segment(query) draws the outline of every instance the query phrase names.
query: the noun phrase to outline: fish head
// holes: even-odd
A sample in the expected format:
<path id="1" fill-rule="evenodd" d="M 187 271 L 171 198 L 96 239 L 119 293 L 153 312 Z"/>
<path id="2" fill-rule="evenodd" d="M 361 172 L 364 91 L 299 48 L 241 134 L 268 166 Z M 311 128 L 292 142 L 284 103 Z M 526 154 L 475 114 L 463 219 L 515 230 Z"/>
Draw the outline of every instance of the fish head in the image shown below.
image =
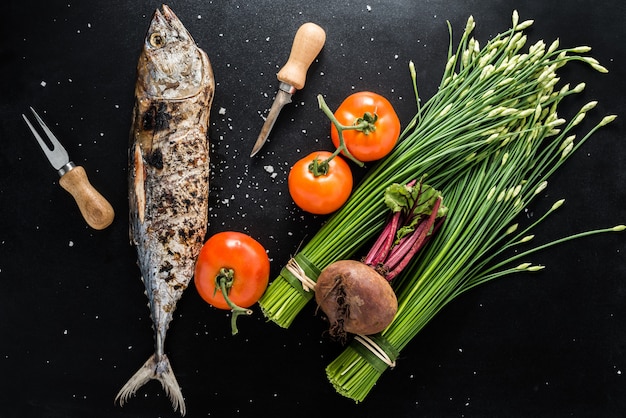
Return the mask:
<path id="1" fill-rule="evenodd" d="M 163 5 L 161 10 L 157 9 L 152 18 L 138 65 L 138 84 L 149 97 L 161 99 L 182 99 L 193 96 L 199 92 L 202 88 L 205 75 L 204 52 L 198 47 L 190 34 L 182 23 L 168 6 Z"/>

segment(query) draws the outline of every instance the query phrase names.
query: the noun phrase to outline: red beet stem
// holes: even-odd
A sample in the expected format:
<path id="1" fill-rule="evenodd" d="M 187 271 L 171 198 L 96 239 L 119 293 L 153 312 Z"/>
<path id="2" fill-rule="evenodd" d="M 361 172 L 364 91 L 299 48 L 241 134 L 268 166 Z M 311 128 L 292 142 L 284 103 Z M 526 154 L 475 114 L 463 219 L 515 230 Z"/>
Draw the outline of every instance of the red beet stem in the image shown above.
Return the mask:
<path id="1" fill-rule="evenodd" d="M 393 248 L 384 264 L 388 271 L 392 270 L 406 257 L 408 252 L 415 246 L 420 245 L 426 235 L 423 231 L 426 230 L 427 225 L 427 221 L 421 221 L 411 235 L 405 237 L 395 246 Z"/>
<path id="2" fill-rule="evenodd" d="M 402 245 L 402 248 L 394 252 L 394 257 L 387 260 L 386 266 L 389 271 L 386 273 L 385 278 L 389 281 L 393 280 L 409 263 L 413 257 L 423 246 L 427 241 L 428 233 L 435 222 L 436 217 L 441 203 L 441 198 L 438 197 L 433 206 L 431 214 L 426 221 L 422 221 L 407 241 L 406 245 Z"/>
<path id="3" fill-rule="evenodd" d="M 421 249 L 440 226 L 445 216 L 441 218 L 440 222 L 436 222 L 441 204 L 441 196 L 437 197 L 428 217 L 416 213 L 416 209 L 427 202 L 421 200 L 423 183 L 420 182 L 416 198 L 402 210 L 395 211 L 384 227 L 381 233 L 365 257 L 362 262 L 377 271 L 389 281 L 396 277 L 409 263 L 416 253 Z M 397 243 L 398 232 L 401 228 L 411 225 L 415 224 L 413 231 L 404 236 Z M 407 187 L 413 187 L 417 181 L 413 180 L 407 183 Z"/>
<path id="4" fill-rule="evenodd" d="M 401 215 L 401 211 L 394 213 L 390 220 L 386 225 L 379 237 L 374 244 L 363 261 L 366 264 L 374 268 L 380 264 L 382 264 L 390 251 L 393 245 Z"/>

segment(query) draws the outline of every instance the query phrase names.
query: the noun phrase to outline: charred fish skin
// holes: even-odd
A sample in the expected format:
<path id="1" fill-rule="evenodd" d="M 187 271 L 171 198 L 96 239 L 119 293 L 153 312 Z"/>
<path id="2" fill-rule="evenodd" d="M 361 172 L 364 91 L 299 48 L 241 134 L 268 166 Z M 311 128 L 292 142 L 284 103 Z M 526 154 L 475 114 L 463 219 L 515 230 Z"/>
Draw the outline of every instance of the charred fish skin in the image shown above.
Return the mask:
<path id="1" fill-rule="evenodd" d="M 138 263 L 148 300 L 154 330 L 155 352 L 117 394 L 116 399 L 122 405 L 143 385 L 151 379 L 159 380 L 170 399 L 174 409 L 185 415 L 186 409 L 183 396 L 164 350 L 164 341 L 177 303 L 192 278 L 196 259 L 204 241 L 208 225 L 209 161 L 207 134 L 210 112 L 215 87 L 211 64 L 205 52 L 201 50 L 180 21 L 168 7 L 163 5 L 161 10 L 157 9 L 152 19 L 138 63 L 135 102 L 129 148 L 129 229 L 131 244 L 136 247 Z"/>

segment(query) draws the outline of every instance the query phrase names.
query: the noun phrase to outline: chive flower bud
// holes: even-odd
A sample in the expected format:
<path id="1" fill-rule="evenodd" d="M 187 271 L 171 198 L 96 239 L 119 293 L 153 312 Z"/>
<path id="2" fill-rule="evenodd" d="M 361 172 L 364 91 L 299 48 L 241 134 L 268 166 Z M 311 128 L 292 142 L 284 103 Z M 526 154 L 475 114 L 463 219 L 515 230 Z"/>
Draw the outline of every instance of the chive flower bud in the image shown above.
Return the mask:
<path id="1" fill-rule="evenodd" d="M 565 200 L 566 199 L 560 199 L 553 204 L 551 208 L 551 211 L 553 211 L 559 208 L 564 204 Z"/>
<path id="2" fill-rule="evenodd" d="M 592 109 L 596 107 L 598 103 L 597 101 L 591 101 L 589 102 L 581 108 L 581 112 L 587 112 Z"/>
<path id="3" fill-rule="evenodd" d="M 539 40 L 534 44 L 529 47 L 529 55 L 533 55 L 536 53 L 540 55 L 542 55 L 542 54 L 545 49 L 545 44 L 543 40 Z"/>
<path id="4" fill-rule="evenodd" d="M 604 117 L 598 125 L 600 127 L 604 126 L 614 121 L 617 117 L 617 115 L 609 115 L 605 117 Z"/>
<path id="5" fill-rule="evenodd" d="M 561 89 L 559 92 L 560 95 L 564 95 L 566 93 L 570 90 L 570 84 L 568 83 L 566 83 Z"/>
<path id="6" fill-rule="evenodd" d="M 599 64 L 592 64 L 591 67 L 597 71 L 601 73 L 607 73 L 609 72 L 607 68 Z"/>
<path id="7" fill-rule="evenodd" d="M 464 36 L 470 35 L 468 34 L 471 33 L 475 27 L 475 21 L 472 15 L 470 15 L 466 23 L 465 31 L 464 32 Z"/>
<path id="8" fill-rule="evenodd" d="M 534 24 L 534 20 L 527 20 L 518 25 L 516 29 L 521 31 L 526 29 Z"/>
<path id="9" fill-rule="evenodd" d="M 518 242 L 521 243 L 525 243 L 531 241 L 533 238 L 534 240 L 534 235 L 532 234 L 524 237 Z"/>
<path id="10" fill-rule="evenodd" d="M 509 153 L 507 152 L 508 153 L 504 153 L 502 157 L 502 162 L 501 164 L 503 167 L 506 163 L 509 157 Z"/>
<path id="11" fill-rule="evenodd" d="M 573 120 L 571 124 L 572 127 L 577 125 L 585 118 L 586 114 L 587 113 L 584 112 L 577 114 L 575 118 Z"/>
<path id="12" fill-rule="evenodd" d="M 534 195 L 536 195 L 540 193 L 547 188 L 547 181 L 542 181 L 535 190 L 534 193 Z"/>
<path id="13" fill-rule="evenodd" d="M 444 71 L 445 74 L 449 73 L 455 64 L 456 62 L 456 55 L 452 55 L 448 60 Z"/>
<path id="14" fill-rule="evenodd" d="M 548 49 L 548 54 L 549 54 L 555 51 L 559 46 L 559 40 L 558 38 L 554 40 Z"/>
<path id="15" fill-rule="evenodd" d="M 506 230 L 505 235 L 509 235 L 515 232 L 518 228 L 518 224 L 517 223 L 512 225 Z"/>
<path id="16" fill-rule="evenodd" d="M 441 117 L 445 115 L 452 109 L 453 103 L 449 103 L 440 113 L 439 116 Z"/>
<path id="17" fill-rule="evenodd" d="M 547 126 L 552 127 L 554 127 L 562 125 L 567 122 L 565 119 L 561 118 L 557 118 L 548 123 Z"/>
<path id="18" fill-rule="evenodd" d="M 569 153 L 573 150 L 573 143 L 568 143 L 562 151 L 561 155 L 561 159 L 565 159 Z"/>
<path id="19" fill-rule="evenodd" d="M 564 139 L 559 148 L 559 151 L 562 151 L 568 146 L 572 143 L 576 136 L 577 135 L 570 135 Z"/>
<path id="20" fill-rule="evenodd" d="M 514 30 L 519 22 L 519 14 L 517 10 L 514 10 L 512 14 L 512 28 L 514 28 Z"/>

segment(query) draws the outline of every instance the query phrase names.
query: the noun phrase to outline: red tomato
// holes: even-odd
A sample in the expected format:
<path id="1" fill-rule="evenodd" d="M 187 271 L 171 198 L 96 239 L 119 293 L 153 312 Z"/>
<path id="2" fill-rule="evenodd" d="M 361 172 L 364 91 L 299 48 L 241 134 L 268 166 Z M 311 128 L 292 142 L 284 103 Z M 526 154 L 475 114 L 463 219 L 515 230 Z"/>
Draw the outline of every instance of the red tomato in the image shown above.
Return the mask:
<path id="1" fill-rule="evenodd" d="M 378 160 L 387 155 L 394 147 L 400 133 L 400 121 L 391 103 L 384 97 L 375 93 L 365 91 L 355 93 L 346 98 L 336 111 L 334 115 L 340 124 L 346 126 L 352 126 L 364 120 L 370 122 L 367 129 L 362 130 L 343 130 L 343 134 L 345 146 L 356 159 L 364 162 Z M 339 135 L 335 126 L 331 123 L 331 138 L 335 146 L 339 148 Z"/>
<path id="2" fill-rule="evenodd" d="M 311 166 L 314 161 L 321 163 L 329 158 L 333 154 L 327 151 L 320 151 L 312 153 L 296 162 L 290 171 L 288 178 L 288 188 L 293 200 L 301 209 L 314 214 L 328 214 L 335 211 L 344 204 L 352 192 L 353 180 L 350 168 L 343 159 L 337 156 L 328 161 L 328 169 L 326 174 L 315 175 Z"/>
<path id="3" fill-rule="evenodd" d="M 240 232 L 229 231 L 218 233 L 210 237 L 203 246 L 196 263 L 194 281 L 197 291 L 204 300 L 213 306 L 220 309 L 234 309 L 228 303 L 216 281 L 223 269 L 227 272 L 232 270 L 232 282 L 228 288 L 227 298 L 240 308 L 246 308 L 257 302 L 267 288 L 270 271 L 270 264 L 268 256 L 263 246 L 250 236 Z"/>

